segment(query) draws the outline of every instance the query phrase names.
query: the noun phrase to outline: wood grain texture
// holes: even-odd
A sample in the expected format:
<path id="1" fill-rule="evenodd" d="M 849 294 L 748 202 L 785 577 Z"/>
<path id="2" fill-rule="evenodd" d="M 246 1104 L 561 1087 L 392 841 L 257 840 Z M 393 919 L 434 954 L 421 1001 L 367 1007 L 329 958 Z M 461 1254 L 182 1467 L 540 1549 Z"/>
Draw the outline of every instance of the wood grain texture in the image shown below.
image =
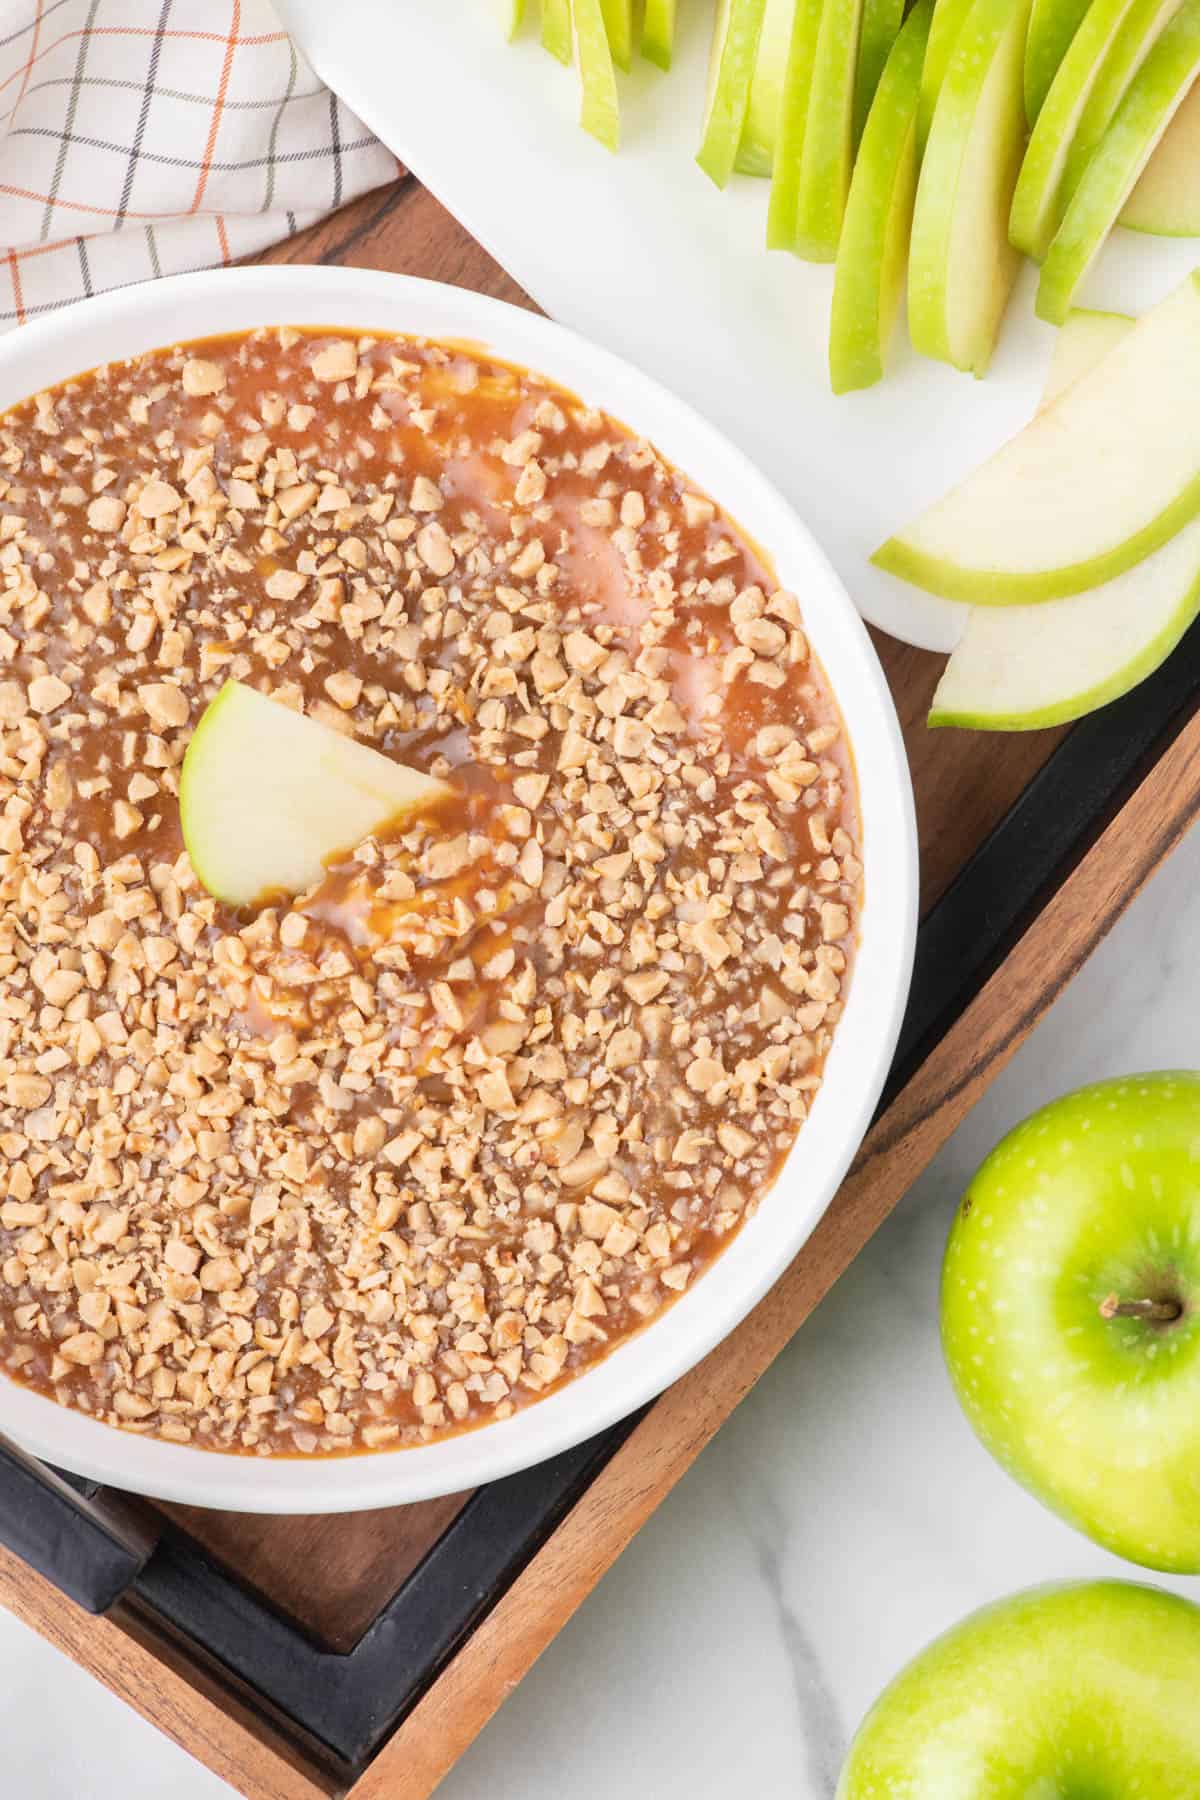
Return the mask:
<path id="1" fill-rule="evenodd" d="M 1180 841 L 1200 807 L 1200 714 L 1167 752 L 869 1135 L 835 1201 L 787 1273 L 736 1331 L 660 1400 L 351 1790 L 349 1800 L 425 1800 L 525 1673 L 883 1221 L 1079 969 L 1151 874 Z"/>
<path id="2" fill-rule="evenodd" d="M 0 1603 L 78 1665 L 91 1673 L 127 1704 L 250 1800 L 328 1800 L 339 1791 L 335 1783 L 322 1776 L 233 1695 L 194 1666 L 182 1667 L 170 1642 L 152 1633 L 132 1615 L 119 1611 L 100 1620 L 83 1611 L 8 1551 L 0 1547 Z"/>

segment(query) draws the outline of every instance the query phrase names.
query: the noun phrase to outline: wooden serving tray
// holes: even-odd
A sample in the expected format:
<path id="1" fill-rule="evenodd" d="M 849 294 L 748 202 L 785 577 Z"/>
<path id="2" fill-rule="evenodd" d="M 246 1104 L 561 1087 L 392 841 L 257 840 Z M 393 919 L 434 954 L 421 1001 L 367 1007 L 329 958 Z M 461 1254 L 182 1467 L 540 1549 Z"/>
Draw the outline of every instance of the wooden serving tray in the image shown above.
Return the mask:
<path id="1" fill-rule="evenodd" d="M 474 1494 L 357 1516 L 276 1519 L 140 1504 L 90 1489 L 86 1517 L 74 1495 L 47 1496 L 43 1471 L 0 1471 L 0 1561 L 0 1600 L 251 1800 L 424 1800 L 890 1211 L 1188 826 L 1200 801 L 1200 626 L 1160 672 L 1128 698 L 1070 729 L 1003 737 L 926 730 L 923 720 L 942 660 L 879 637 L 877 644 L 903 723 L 917 797 L 924 907 L 912 1001 L 886 1100 L 837 1199 L 786 1275 L 736 1331 L 650 1409 L 566 1456 Z M 265 261 L 341 263 L 420 274 L 528 305 L 532 302 L 413 178 L 404 177 L 266 256 Z M 52 1555 L 24 1529 L 62 1501 L 64 1526 Z M 63 1594 L 64 1587 L 106 1613 L 96 1618 Z"/>

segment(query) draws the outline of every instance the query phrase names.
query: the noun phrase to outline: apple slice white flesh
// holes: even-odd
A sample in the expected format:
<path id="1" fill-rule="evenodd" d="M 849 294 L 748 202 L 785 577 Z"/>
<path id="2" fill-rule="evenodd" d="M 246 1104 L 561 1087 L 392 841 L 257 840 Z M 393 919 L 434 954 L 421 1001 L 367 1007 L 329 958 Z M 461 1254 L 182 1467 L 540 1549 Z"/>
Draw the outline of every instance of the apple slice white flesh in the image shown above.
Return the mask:
<path id="1" fill-rule="evenodd" d="M 614 63 L 624 71 L 628 71 L 632 63 L 634 32 L 633 0 L 600 0 L 610 48 Z"/>
<path id="2" fill-rule="evenodd" d="M 860 33 L 858 65 L 855 81 L 854 114 L 854 138 L 856 146 L 861 142 L 872 103 L 888 59 L 897 40 L 904 19 L 904 0 L 864 0 Z"/>
<path id="3" fill-rule="evenodd" d="M 903 287 L 916 184 L 916 141 L 922 65 L 933 11 L 933 0 L 917 0 L 891 51 L 878 84 L 856 158 L 837 259 L 830 327 L 830 376 L 836 394 L 871 385 L 881 377 Z"/>
<path id="4" fill-rule="evenodd" d="M 525 0 L 500 0 L 499 10 L 506 36 L 510 42 L 516 37 L 520 30 L 525 14 Z"/>
<path id="5" fill-rule="evenodd" d="M 570 65 L 572 58 L 572 39 L 571 0 L 542 0 L 540 37 L 542 46 L 566 66 Z"/>
<path id="6" fill-rule="evenodd" d="M 1095 150 L 1106 131 L 1128 87 L 1169 22 L 1178 11 L 1182 0 L 1134 0 L 1101 60 L 1085 106 L 1079 118 L 1069 149 L 1062 177 L 1062 206 L 1064 210 L 1079 184 Z"/>
<path id="7" fill-rule="evenodd" d="M 1046 93 L 1029 141 L 1016 186 L 1010 220 L 1010 237 L 1015 246 L 1039 262 L 1043 258 L 1065 212 L 1064 177 L 1071 149 L 1079 125 L 1109 53 L 1135 0 L 1094 0 Z"/>
<path id="8" fill-rule="evenodd" d="M 640 48 L 643 57 L 665 71 L 670 69 L 673 55 L 676 17 L 676 0 L 645 0 Z"/>
<path id="9" fill-rule="evenodd" d="M 823 0 L 797 0 L 792 26 L 777 135 L 767 219 L 767 248 L 794 251 L 796 242 L 799 181 L 815 57 Z"/>
<path id="10" fill-rule="evenodd" d="M 1007 236 L 1012 198 L 1025 143 L 1023 60 L 1029 0 L 976 0 L 956 42 L 937 101 L 919 175 L 910 250 L 908 288 L 910 337 L 916 350 L 978 375 L 985 372 L 1020 261 Z"/>
<path id="11" fill-rule="evenodd" d="M 1126 314 L 1078 308 L 1072 310 L 1064 324 L 1056 334 L 1051 363 L 1035 416 L 1040 415 L 1071 386 L 1089 372 L 1112 349 L 1128 335 L 1137 320 Z"/>
<path id="12" fill-rule="evenodd" d="M 611 152 L 619 147 L 619 101 L 613 60 L 600 0 L 572 0 L 577 54 L 581 86 L 580 124 Z"/>
<path id="13" fill-rule="evenodd" d="M 188 745 L 179 780 L 182 835 L 196 876 L 211 895 L 233 906 L 253 905 L 273 893 L 299 894 L 319 879 L 327 860 L 392 822 L 431 805 L 449 792 L 447 786 L 231 679 L 206 709 Z"/>
<path id="14" fill-rule="evenodd" d="M 695 159 L 717 187 L 724 187 L 733 171 L 745 120 L 766 0 L 719 0 L 714 22 L 702 143 Z"/>
<path id="15" fill-rule="evenodd" d="M 1007 608 L 974 608 L 934 695 L 928 719 L 929 726 L 1026 731 L 1073 720 L 1128 691 L 1160 665 L 1200 611 L 1200 522 L 1198 518 L 1142 563 L 1088 593 L 1038 605 Z M 1123 315 L 1076 310 L 1061 330 L 1038 412 L 1052 405 L 1067 388 L 1090 371 L 1133 327 L 1135 321 Z"/>
<path id="16" fill-rule="evenodd" d="M 1033 421 L 968 478 L 875 553 L 876 564 L 934 593 L 955 600 L 992 605 L 1043 601 L 1081 592 L 1109 580 L 1148 556 L 1200 511 L 1200 409 L 1185 402 L 1200 382 L 1200 283 L 1194 274 L 1143 318 L 1097 369 L 1077 380 L 1050 411 Z"/>
<path id="17" fill-rule="evenodd" d="M 797 196 L 796 253 L 807 260 L 831 263 L 836 257 L 854 160 L 853 129 L 855 82 L 863 0 L 824 0 L 815 54 Z"/>
<path id="18" fill-rule="evenodd" d="M 1045 256 L 1035 306 L 1040 317 L 1060 325 L 1069 311 L 1073 297 L 1117 221 L 1139 177 L 1200 72 L 1200 0 L 1187 0 L 1166 28 L 1134 78 L 1070 201 L 1064 219 Z"/>
<path id="19" fill-rule="evenodd" d="M 1123 226 L 1145 233 L 1173 237 L 1200 236 L 1200 84 L 1195 85 L 1179 108 L 1125 205 L 1119 221 Z"/>
<path id="20" fill-rule="evenodd" d="M 771 176 L 786 73 L 788 51 L 796 0 L 766 0 L 753 77 L 735 167 L 738 173 L 762 177 Z"/>
<path id="21" fill-rule="evenodd" d="M 1092 0 L 1033 0 L 1025 56 L 1024 85 L 1027 120 L 1033 126 L 1058 71 Z"/>

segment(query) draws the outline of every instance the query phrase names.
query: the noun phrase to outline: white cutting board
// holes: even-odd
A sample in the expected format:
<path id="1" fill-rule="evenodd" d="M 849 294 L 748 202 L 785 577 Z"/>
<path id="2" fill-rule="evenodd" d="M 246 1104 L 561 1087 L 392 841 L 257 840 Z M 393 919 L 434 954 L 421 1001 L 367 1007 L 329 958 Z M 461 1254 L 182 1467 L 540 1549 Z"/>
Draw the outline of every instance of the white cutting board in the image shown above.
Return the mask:
<path id="1" fill-rule="evenodd" d="M 987 380 L 977 381 L 900 349 L 891 375 L 873 390 L 838 398 L 830 393 L 825 360 L 832 271 L 763 249 L 768 183 L 739 176 L 720 194 L 694 164 L 713 0 L 680 0 L 678 58 L 668 76 L 643 64 L 621 80 L 623 148 L 613 157 L 579 129 L 577 79 L 540 49 L 533 23 L 511 47 L 503 39 L 497 0 L 280 0 L 285 20 L 317 71 L 551 316 L 640 365 L 694 404 L 745 450 L 788 496 L 828 553 L 865 617 L 912 644 L 952 649 L 966 609 L 929 597 L 870 567 L 868 556 L 878 543 L 993 450 L 1031 415 L 1048 365 L 1054 332 L 1033 317 L 1034 269 L 1024 270 Z M 1200 260 L 1200 242 L 1164 242 L 1119 231 L 1079 302 L 1140 313 Z"/>

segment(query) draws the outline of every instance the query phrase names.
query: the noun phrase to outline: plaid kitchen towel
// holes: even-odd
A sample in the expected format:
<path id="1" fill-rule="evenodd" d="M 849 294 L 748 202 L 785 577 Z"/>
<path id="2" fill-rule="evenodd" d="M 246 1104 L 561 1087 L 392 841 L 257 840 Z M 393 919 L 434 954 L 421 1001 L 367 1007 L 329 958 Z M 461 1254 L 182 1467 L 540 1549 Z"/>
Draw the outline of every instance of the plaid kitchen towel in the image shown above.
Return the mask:
<path id="1" fill-rule="evenodd" d="M 232 262 L 278 241 L 397 174 L 396 160 L 318 80 L 283 30 L 268 0 L 0 0 L 0 330 L 103 290 L 154 276 Z"/>

